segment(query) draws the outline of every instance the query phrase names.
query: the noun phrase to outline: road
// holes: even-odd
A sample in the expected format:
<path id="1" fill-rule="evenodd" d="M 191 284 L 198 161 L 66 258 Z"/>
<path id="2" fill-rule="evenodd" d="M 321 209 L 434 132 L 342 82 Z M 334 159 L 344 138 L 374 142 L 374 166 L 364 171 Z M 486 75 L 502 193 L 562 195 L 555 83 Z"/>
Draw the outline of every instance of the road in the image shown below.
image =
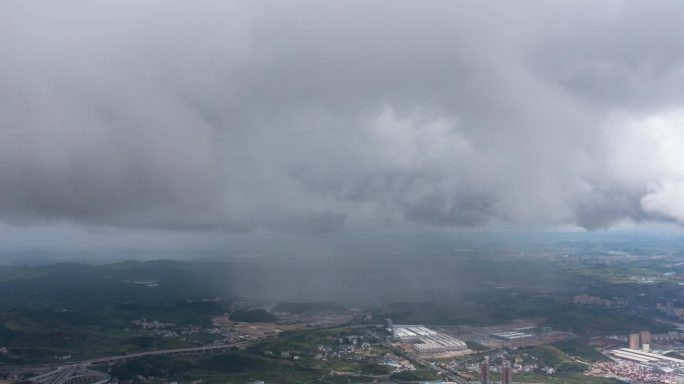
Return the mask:
<path id="1" fill-rule="evenodd" d="M 203 354 L 216 352 L 220 352 L 257 343 L 274 339 L 274 337 L 270 337 L 227 344 L 197 347 L 169 349 L 110 356 L 93 359 L 84 360 L 67 365 L 60 366 L 56 365 L 45 365 L 40 367 L 52 367 L 57 369 L 28 379 L 35 382 L 54 384 L 60 384 L 69 381 L 71 375 L 77 371 L 88 371 L 87 367 L 94 364 L 109 364 L 147 356 L 158 356 L 163 355 L 180 356 L 196 354 Z M 26 367 L 21 368 L 26 370 Z"/>
<path id="2" fill-rule="evenodd" d="M 274 338 L 271 337 L 228 344 L 224 344 L 208 346 L 159 350 L 110 356 L 80 361 L 77 364 L 86 366 L 94 364 L 113 363 L 146 356 L 169 355 L 188 355 L 206 353 L 211 353 L 215 351 L 223 351 L 232 349 L 237 347 L 246 346 L 258 342 L 267 341 Z"/>
<path id="3" fill-rule="evenodd" d="M 82 383 L 103 384 L 109 382 L 111 378 L 108 374 L 102 372 L 86 369 L 85 367 L 77 365 L 69 365 L 71 366 L 60 367 L 53 371 L 49 372 L 30 378 L 29 381 L 38 384 L 67 384 Z"/>

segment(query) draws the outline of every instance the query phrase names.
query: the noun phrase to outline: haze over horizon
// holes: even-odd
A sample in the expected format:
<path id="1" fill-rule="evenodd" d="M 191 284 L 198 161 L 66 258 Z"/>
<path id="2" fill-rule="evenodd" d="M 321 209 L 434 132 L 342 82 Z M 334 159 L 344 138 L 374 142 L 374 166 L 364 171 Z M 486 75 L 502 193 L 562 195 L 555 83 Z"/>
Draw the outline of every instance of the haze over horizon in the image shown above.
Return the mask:
<path id="1" fill-rule="evenodd" d="M 74 2 L 3 1 L 0 9 L 0 250 L 26 249 L 221 248 L 229 240 L 256 248 L 264 238 L 319 238 L 332 243 L 361 234 L 422 236 L 481 232 L 628 231 L 681 235 L 684 221 L 684 59 L 684 3 L 675 1 L 509 2 L 444 1 L 424 2 L 208 1 L 136 1 Z"/>

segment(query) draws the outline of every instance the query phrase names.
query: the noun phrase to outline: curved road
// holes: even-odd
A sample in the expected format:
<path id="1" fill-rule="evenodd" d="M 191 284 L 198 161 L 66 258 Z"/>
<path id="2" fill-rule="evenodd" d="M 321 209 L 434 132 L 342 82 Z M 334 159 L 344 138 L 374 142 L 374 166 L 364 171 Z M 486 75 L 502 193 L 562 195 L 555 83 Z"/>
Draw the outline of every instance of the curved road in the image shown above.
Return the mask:
<path id="1" fill-rule="evenodd" d="M 63 384 L 68 382 L 76 377 L 91 377 L 102 376 L 102 379 L 96 383 L 103 383 L 109 381 L 109 376 L 104 373 L 87 369 L 88 366 L 95 364 L 108 364 L 142 357 L 163 355 L 180 356 L 186 355 L 212 353 L 215 351 L 219 352 L 229 350 L 237 347 L 249 345 L 253 343 L 266 341 L 274 338 L 272 337 L 227 344 L 197 347 L 160 350 L 127 354 L 104 357 L 80 361 L 66 366 L 57 366 L 55 370 L 28 379 L 34 383 L 57 384 Z"/>

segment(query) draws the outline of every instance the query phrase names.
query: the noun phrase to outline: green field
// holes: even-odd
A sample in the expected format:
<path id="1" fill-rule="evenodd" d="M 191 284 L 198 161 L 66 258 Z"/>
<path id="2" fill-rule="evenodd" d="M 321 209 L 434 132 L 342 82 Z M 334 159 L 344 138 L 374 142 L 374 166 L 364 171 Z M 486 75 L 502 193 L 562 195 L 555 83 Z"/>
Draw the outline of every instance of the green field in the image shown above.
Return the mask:
<path id="1" fill-rule="evenodd" d="M 590 377 L 585 375 L 577 374 L 556 374 L 552 375 L 538 374 L 519 374 L 514 376 L 514 381 L 533 383 L 556 384 L 587 384 L 591 380 L 591 384 L 625 384 L 625 382 L 613 378 L 593 377 L 595 376 Z"/>

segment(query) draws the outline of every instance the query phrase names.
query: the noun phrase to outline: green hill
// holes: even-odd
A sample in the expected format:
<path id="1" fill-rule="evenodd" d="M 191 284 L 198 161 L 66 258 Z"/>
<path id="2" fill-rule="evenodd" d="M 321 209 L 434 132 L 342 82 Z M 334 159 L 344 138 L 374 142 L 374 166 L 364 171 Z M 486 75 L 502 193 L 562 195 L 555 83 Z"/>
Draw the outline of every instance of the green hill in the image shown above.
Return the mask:
<path id="1" fill-rule="evenodd" d="M 262 309 L 254 309 L 252 310 L 237 310 L 231 313 L 229 317 L 230 321 L 247 322 L 272 322 L 278 320 L 278 318 L 272 314 Z"/>

